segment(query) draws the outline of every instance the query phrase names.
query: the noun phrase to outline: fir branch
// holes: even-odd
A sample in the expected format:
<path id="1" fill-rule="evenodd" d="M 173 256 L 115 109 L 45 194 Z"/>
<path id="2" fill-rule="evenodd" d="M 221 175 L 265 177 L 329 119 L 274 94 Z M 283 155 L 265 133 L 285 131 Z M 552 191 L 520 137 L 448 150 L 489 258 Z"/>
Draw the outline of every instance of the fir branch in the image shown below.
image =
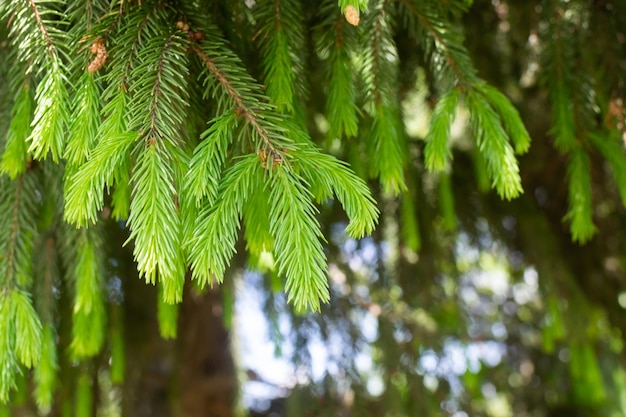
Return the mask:
<path id="1" fill-rule="evenodd" d="M 216 200 L 219 182 L 221 174 L 228 152 L 228 147 L 233 140 L 233 132 L 237 127 L 236 112 L 228 112 L 212 120 L 211 127 L 201 134 L 202 141 L 195 149 L 185 181 L 185 189 L 194 201 L 195 205 L 199 207 L 204 198 L 208 197 L 207 204 L 212 205 Z"/>
<path id="2" fill-rule="evenodd" d="M 243 206 L 253 192 L 261 192 L 252 188 L 254 179 L 257 175 L 261 175 L 261 163 L 257 155 L 251 154 L 244 157 L 227 170 L 220 184 L 215 204 L 203 206 L 197 216 L 192 238 L 188 245 L 189 258 L 191 262 L 192 276 L 203 287 L 214 282 L 221 283 L 226 269 L 235 251 L 235 244 L 237 240 Z"/>
<path id="3" fill-rule="evenodd" d="M 562 15 L 563 11 L 560 5 L 560 0 L 551 0 L 545 12 L 551 16 L 548 20 L 549 25 L 544 36 L 548 38 L 543 53 L 543 66 L 545 73 L 545 82 L 549 85 L 548 89 L 552 108 L 552 127 L 550 132 L 555 138 L 555 147 L 562 152 L 567 153 L 576 147 L 576 124 L 573 106 L 573 76 L 575 72 L 573 67 L 575 51 L 571 34 L 573 28 Z"/>
<path id="4" fill-rule="evenodd" d="M 354 77 L 355 72 L 351 60 L 351 55 L 355 54 L 356 48 L 356 30 L 346 25 L 343 17 L 332 0 L 328 0 L 321 7 L 320 14 L 326 17 L 316 29 L 318 36 L 316 46 L 319 56 L 328 57 L 327 77 L 329 81 L 326 87 L 326 109 L 325 114 L 329 124 L 328 136 L 332 138 L 344 136 L 356 136 L 358 132 L 358 112 L 356 102 L 356 89 Z"/>
<path id="5" fill-rule="evenodd" d="M 592 133 L 587 136 L 591 143 L 601 154 L 603 158 L 607 161 L 611 169 L 612 174 L 622 200 L 622 204 L 626 207 L 626 155 L 624 149 L 623 141 L 619 138 L 613 135 L 597 133 Z"/>
<path id="6" fill-rule="evenodd" d="M 116 168 L 120 166 L 127 157 L 127 153 L 138 136 L 135 132 L 106 137 L 97 144 L 86 163 L 81 166 L 71 177 L 66 180 L 66 192 L 64 218 L 70 223 L 78 226 L 82 226 L 96 222 L 98 211 L 102 209 L 104 202 L 103 190 L 106 184 L 111 184 Z"/>
<path id="7" fill-rule="evenodd" d="M 401 203 L 401 212 L 403 241 L 407 248 L 415 252 L 419 251 L 421 247 L 421 242 L 420 229 L 416 209 L 416 205 L 413 198 L 409 193 L 405 193 L 402 198 Z"/>
<path id="8" fill-rule="evenodd" d="M 34 370 L 33 377 L 35 384 L 33 395 L 39 411 L 43 414 L 47 414 L 51 409 L 53 403 L 54 393 L 57 381 L 56 375 L 58 371 L 57 349 L 55 331 L 53 326 L 49 324 L 43 327 L 41 348 L 42 354 L 39 362 Z"/>
<path id="9" fill-rule="evenodd" d="M 11 290 L 19 286 L 28 286 L 32 280 L 31 263 L 34 239 L 36 232 L 36 204 L 34 200 L 36 191 L 35 178 L 30 174 L 23 174 L 13 181 L 6 181 L 0 185 L 0 201 L 2 212 L 8 214 L 0 218 L 0 268 L 2 279 L 0 287 L 6 290 Z"/>
<path id="10" fill-rule="evenodd" d="M 506 97 L 499 91 L 493 87 L 486 84 L 479 84 L 477 88 L 485 97 L 489 103 L 500 116 L 504 127 L 508 135 L 514 143 L 515 147 L 516 153 L 521 154 L 526 153 L 530 146 L 531 139 L 516 109 Z"/>
<path id="11" fill-rule="evenodd" d="M 257 191 L 252 193 L 248 199 L 244 204 L 243 208 L 244 234 L 247 252 L 254 258 L 260 258 L 264 252 L 269 253 L 273 253 L 273 239 L 270 230 L 270 204 L 267 197 L 267 191 L 262 175 L 258 175 L 250 180 L 253 181 L 252 187 Z"/>
<path id="12" fill-rule="evenodd" d="M 132 70 L 131 77 L 134 81 L 130 89 L 131 98 L 130 109 L 132 117 L 129 123 L 129 129 L 140 131 L 146 140 L 164 140 L 174 147 L 178 146 L 181 141 L 181 131 L 186 115 L 188 91 L 186 78 L 188 73 L 186 52 L 187 48 L 186 40 L 178 33 L 173 33 L 163 39 L 163 34 L 150 38 L 143 46 L 137 57 L 139 64 Z"/>
<path id="13" fill-rule="evenodd" d="M 31 143 L 28 150 L 36 159 L 44 159 L 50 152 L 54 162 L 58 162 L 63 152 L 66 121 L 69 117 L 68 94 L 66 87 L 67 80 L 64 71 L 63 65 L 59 59 L 52 59 L 51 63 L 37 89 L 36 99 L 37 103 L 32 124 L 33 130 L 27 140 Z"/>
<path id="14" fill-rule="evenodd" d="M 279 165 L 276 169 L 272 170 L 269 179 L 270 200 L 271 204 L 270 219 L 270 231 L 274 239 L 274 247 L 279 274 L 286 276 L 286 284 L 285 289 L 288 294 L 288 299 L 298 310 L 311 309 L 317 312 L 320 308 L 320 301 L 327 302 L 330 297 L 326 275 L 327 269 L 326 260 L 320 240 L 322 235 L 315 215 L 317 211 L 311 202 L 312 194 L 305 188 L 301 177 Z"/>
<path id="15" fill-rule="evenodd" d="M 13 290 L 11 293 L 11 309 L 15 326 L 15 348 L 17 357 L 22 364 L 28 368 L 32 367 L 38 363 L 42 353 L 42 324 L 32 304 L 30 294 L 20 290 Z"/>
<path id="16" fill-rule="evenodd" d="M 388 9 L 390 6 L 388 0 L 380 0 L 374 6 L 367 20 L 368 47 L 363 58 L 362 74 L 366 89 L 366 98 L 370 114 L 373 120 L 369 139 L 370 155 L 374 156 L 371 161 L 372 171 L 373 176 L 378 177 L 385 191 L 392 194 L 397 194 L 406 189 L 404 175 L 405 155 L 401 152 L 403 139 L 400 127 L 401 123 L 399 115 L 398 105 L 394 92 L 397 87 L 397 52 L 392 37 L 392 31 L 393 21 Z"/>
<path id="17" fill-rule="evenodd" d="M 278 122 L 283 118 L 272 113 L 273 107 L 267 103 L 267 99 L 259 93 L 261 89 L 242 67 L 238 58 L 222 44 L 221 38 L 215 34 L 211 34 L 216 41 L 212 43 L 204 41 L 192 45 L 192 49 L 197 55 L 208 72 L 205 75 L 207 91 L 206 89 L 205 97 L 218 97 L 218 114 L 234 108 L 252 129 L 254 136 L 262 142 L 256 146 L 267 148 L 277 155 L 284 155 L 283 148 L 288 148 L 290 141 L 283 136 L 279 124 L 269 122 L 269 118 L 275 118 Z"/>
<path id="18" fill-rule="evenodd" d="M 174 182 L 174 173 L 170 163 L 170 158 L 162 143 L 157 141 L 149 143 L 139 156 L 132 179 L 134 185 L 128 222 L 131 230 L 130 240 L 135 239 L 134 253 L 138 271 L 149 283 L 155 283 L 157 274 L 165 287 L 166 302 L 179 302 L 182 297 L 182 286 L 184 282 L 185 266 L 181 248 L 181 225 L 180 216 L 174 198 L 177 193 Z"/>
<path id="19" fill-rule="evenodd" d="M 523 192 L 519 172 L 519 168 L 511 145 L 498 115 L 479 93 L 470 90 L 465 98 L 470 114 L 470 120 L 473 133 L 479 149 L 486 162 L 488 172 L 494 186 L 501 197 L 508 199 L 514 198 Z"/>
<path id="20" fill-rule="evenodd" d="M 304 35 L 302 6 L 298 0 L 260 0 L 255 6 L 255 18 L 260 27 L 255 37 L 259 42 L 262 51 L 263 67 L 267 94 L 275 105 L 278 111 L 292 113 L 294 112 L 294 102 L 297 94 L 301 95 L 306 94 L 305 79 L 301 54 L 304 49 Z"/>
<path id="21" fill-rule="evenodd" d="M 42 414 L 47 414 L 52 407 L 57 379 L 58 366 L 57 357 L 56 332 L 54 325 L 56 314 L 54 303 L 55 302 L 54 289 L 55 283 L 58 279 L 59 271 L 57 265 L 56 237 L 50 235 L 40 241 L 40 247 L 36 250 L 41 258 L 32 260 L 35 266 L 39 266 L 35 280 L 35 287 L 33 291 L 35 296 L 35 307 L 42 321 L 42 328 L 41 356 L 40 360 L 33 370 L 33 379 L 34 385 L 33 396 L 38 409 Z M 55 200 L 54 206 L 58 207 Z"/>
<path id="22" fill-rule="evenodd" d="M 593 209 L 592 202 L 592 192 L 590 168 L 590 162 L 587 153 L 580 147 L 571 149 L 568 165 L 567 173 L 569 184 L 568 194 L 569 198 L 569 209 L 563 220 L 571 221 L 571 231 L 573 240 L 581 244 L 590 240 L 597 231 L 592 218 Z"/>
<path id="23" fill-rule="evenodd" d="M 439 204 L 441 212 L 443 227 L 449 231 L 453 231 L 457 229 L 457 221 L 454 206 L 454 192 L 453 194 L 451 179 L 449 173 L 444 172 L 439 175 L 438 190 Z"/>
<path id="24" fill-rule="evenodd" d="M 29 66 L 27 72 L 43 71 L 43 77 L 37 86 L 35 111 L 32 123 L 33 130 L 27 140 L 31 143 L 28 150 L 35 158 L 44 159 L 50 152 L 54 161 L 58 162 L 64 148 L 64 130 L 69 111 L 69 104 L 67 88 L 66 69 L 63 61 L 66 56 L 63 46 L 64 33 L 59 28 L 66 24 L 65 15 L 57 10 L 55 1 L 22 0 L 8 3 L 3 13 L 13 15 L 11 29 L 12 43 L 19 45 L 18 59 Z"/>
<path id="25" fill-rule="evenodd" d="M 74 117 L 70 123 L 68 139 L 64 155 L 70 164 L 75 165 L 80 165 L 87 159 L 96 142 L 98 127 L 100 123 L 100 94 L 92 72 L 84 72 L 79 81 L 79 88 L 75 102 Z"/>
<path id="26" fill-rule="evenodd" d="M 296 166 L 301 168 L 300 175 L 312 186 L 321 189 L 330 194 L 334 192 L 347 213 L 350 223 L 347 228 L 348 233 L 352 238 L 358 239 L 372 233 L 376 225 L 379 213 L 366 183 L 352 172 L 344 162 L 338 160 L 330 155 L 324 154 L 314 149 L 309 149 L 296 152 L 295 156 L 297 161 Z"/>
<path id="27" fill-rule="evenodd" d="M 411 0 L 398 0 L 400 8 L 410 33 L 416 36 L 418 32 L 431 41 L 426 46 L 431 59 L 431 70 L 441 86 L 449 85 L 451 78 L 457 86 L 464 90 L 479 81 L 467 49 L 463 46 L 464 38 L 459 25 L 453 24 L 443 12 L 447 6 L 438 2 Z M 450 87 L 443 87 L 445 91 Z"/>
<path id="28" fill-rule="evenodd" d="M 25 171 L 27 166 L 28 158 L 27 146 L 26 141 L 29 136 L 31 129 L 30 125 L 32 116 L 33 101 L 29 84 L 24 82 L 19 91 L 15 100 L 11 113 L 11 119 L 7 133 L 5 147 L 0 164 L 0 170 L 6 173 L 13 179 L 14 179 Z"/>
<path id="29" fill-rule="evenodd" d="M 67 272 L 66 276 L 73 293 L 72 324 L 72 330 L 70 348 L 72 359 L 76 360 L 96 355 L 100 350 L 104 342 L 106 315 L 104 293 L 104 254 L 102 243 L 101 231 L 99 227 L 82 228 L 78 229 L 66 224 L 62 229 L 61 240 L 64 249 L 60 252 L 63 262 L 63 267 Z"/>
<path id="30" fill-rule="evenodd" d="M 0 403 L 4 404 L 8 403 L 10 391 L 16 388 L 16 376 L 21 372 L 15 350 L 15 325 L 10 292 L 0 288 Z"/>
<path id="31" fill-rule="evenodd" d="M 448 140 L 450 133 L 450 129 L 455 117 L 460 93 L 458 89 L 452 89 L 446 93 L 441 97 L 436 105 L 431 118 L 430 127 L 426 136 L 425 159 L 426 168 L 431 171 L 441 171 L 445 169 L 448 160 L 452 155 L 450 149 Z"/>
<path id="32" fill-rule="evenodd" d="M 166 302 L 167 296 L 163 285 L 159 284 L 159 288 L 157 304 L 157 319 L 159 328 L 159 332 L 162 338 L 167 339 L 175 339 L 177 336 L 178 318 L 179 306 L 177 305 Z"/>

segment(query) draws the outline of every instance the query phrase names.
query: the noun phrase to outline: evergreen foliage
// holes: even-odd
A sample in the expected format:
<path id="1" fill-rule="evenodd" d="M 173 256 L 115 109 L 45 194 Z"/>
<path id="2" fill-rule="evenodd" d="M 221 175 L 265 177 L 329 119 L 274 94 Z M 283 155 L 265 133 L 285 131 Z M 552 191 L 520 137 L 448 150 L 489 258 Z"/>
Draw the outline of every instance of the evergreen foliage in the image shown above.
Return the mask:
<path id="1" fill-rule="evenodd" d="M 287 299 L 297 311 L 318 310 L 332 299 L 328 278 L 328 234 L 319 214 L 340 206 L 347 217 L 346 235 L 355 240 L 373 234 L 380 219 L 375 194 L 383 204 L 400 201 L 403 245 L 417 253 L 423 245 L 419 222 L 416 164 L 435 174 L 443 228 L 451 233 L 460 229 L 453 186 L 455 142 L 451 138 L 452 127 L 466 111 L 472 139 L 463 145 L 472 151 L 479 188 L 486 193 L 488 184 L 505 201 L 524 193 L 518 157 L 531 149 L 531 139 L 514 104 L 478 71 L 465 44 L 462 18 L 473 2 L 465 0 L 319 0 L 195 1 L 3 0 L 0 6 L 0 61 L 0 153 L 0 402 L 9 402 L 22 374 L 32 377 L 34 400 L 42 414 L 52 410 L 61 363 L 75 361 L 81 370 L 69 376 L 76 391 L 76 415 L 89 415 L 94 400 L 90 362 L 105 349 L 111 356 L 111 380 L 122 383 L 125 370 L 123 325 L 116 310 L 122 302 L 110 295 L 113 280 L 107 224 L 123 229 L 140 277 L 158 287 L 157 316 L 162 337 L 176 338 L 180 303 L 188 280 L 199 290 L 225 282 L 234 256 L 245 247 L 251 269 L 263 269 L 261 258 L 271 258 L 271 272 L 283 280 Z M 542 3 L 541 77 L 550 101 L 553 147 L 567 159 L 568 210 L 562 214 L 576 243 L 587 243 L 595 234 L 592 165 L 596 150 L 610 168 L 622 201 L 626 206 L 626 161 L 617 126 L 597 123 L 600 108 L 595 75 L 584 64 L 581 29 L 591 6 L 580 0 L 547 0 Z M 426 75 L 434 104 L 427 131 L 417 153 L 406 131 L 403 98 L 414 87 L 415 61 Z M 599 385 L 600 373 L 585 375 L 583 364 L 596 360 L 589 344 L 582 343 L 572 351 L 571 374 Z M 406 37 L 421 55 L 408 62 L 401 38 Z M 555 340 L 564 337 L 556 313 L 552 326 Z M 61 327 L 63 313 L 71 316 L 70 331 Z M 548 310 L 559 309 L 549 300 Z"/>

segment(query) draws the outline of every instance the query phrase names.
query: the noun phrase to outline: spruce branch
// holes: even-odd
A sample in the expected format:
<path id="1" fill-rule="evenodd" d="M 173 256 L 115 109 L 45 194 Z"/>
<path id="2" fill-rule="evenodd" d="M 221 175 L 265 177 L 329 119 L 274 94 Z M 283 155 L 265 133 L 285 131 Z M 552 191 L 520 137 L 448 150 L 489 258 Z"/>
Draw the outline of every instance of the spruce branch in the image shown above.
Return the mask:
<path id="1" fill-rule="evenodd" d="M 592 193 L 590 167 L 590 161 L 586 151 L 579 146 L 571 150 L 569 157 L 567 173 L 569 184 L 569 209 L 563 220 L 571 221 L 571 231 L 573 240 L 581 244 L 583 244 L 592 238 L 597 231 L 592 218 L 593 209 L 592 200 Z"/>
<path id="2" fill-rule="evenodd" d="M 301 2 L 294 0 L 260 0 L 255 6 L 255 20 L 259 23 L 259 28 L 255 36 L 259 43 L 262 52 L 264 79 L 266 87 L 266 92 L 276 106 L 277 110 L 282 112 L 293 113 L 296 96 L 306 94 L 305 79 L 301 54 L 305 50 L 304 45 L 303 13 Z"/>
<path id="3" fill-rule="evenodd" d="M 132 179 L 134 185 L 128 221 L 131 231 L 129 240 L 134 239 L 134 254 L 139 273 L 150 283 L 155 283 L 157 275 L 167 291 L 165 295 L 167 303 L 179 302 L 182 298 L 182 286 L 184 282 L 185 266 L 181 248 L 181 226 L 180 215 L 174 198 L 177 194 L 170 157 L 161 141 L 150 142 L 139 155 Z"/>
<path id="4" fill-rule="evenodd" d="M 33 130 L 27 140 L 31 143 L 28 150 L 36 159 L 44 159 L 50 152 L 54 162 L 58 162 L 63 152 L 65 131 L 69 110 L 68 104 L 67 79 L 65 75 L 63 66 L 59 59 L 52 59 L 42 81 L 38 84 L 36 98 L 37 103 L 32 124 Z"/>
<path id="5" fill-rule="evenodd" d="M 355 29 L 347 25 L 340 11 L 336 6 L 334 0 L 327 0 L 320 9 L 320 13 L 324 18 L 316 29 L 316 47 L 319 57 L 327 57 L 328 65 L 326 69 L 328 82 L 326 89 L 326 109 L 325 114 L 329 124 L 328 136 L 332 138 L 344 135 L 351 137 L 358 135 L 358 111 L 356 103 L 355 68 L 351 61 L 352 56 L 356 55 L 357 34 Z"/>
<path id="6" fill-rule="evenodd" d="M 500 117 L 478 92 L 469 91 L 466 96 L 466 103 L 470 113 L 470 121 L 473 133 L 479 150 L 485 159 L 488 173 L 496 190 L 501 197 L 509 200 L 516 197 L 523 192 L 519 172 L 519 167 L 512 147 L 509 142 L 509 138 L 501 123 Z"/>
<path id="7" fill-rule="evenodd" d="M 260 258 L 263 253 L 274 253 L 273 240 L 270 230 L 270 203 L 267 197 L 267 191 L 263 177 L 258 175 L 251 179 L 253 182 L 252 187 L 257 191 L 252 193 L 244 204 L 243 208 L 244 236 L 246 244 L 246 249 L 252 258 Z"/>
<path id="8" fill-rule="evenodd" d="M 19 287 L 26 287 L 32 282 L 31 265 L 34 239 L 36 232 L 36 204 L 34 200 L 36 191 L 36 181 L 31 172 L 19 176 L 16 180 L 0 182 L 0 201 L 2 212 L 7 214 L 0 219 L 0 267 L 1 275 L 0 287 L 9 290 Z"/>
<path id="9" fill-rule="evenodd" d="M 181 127 L 183 126 L 186 114 L 188 92 L 187 85 L 187 42 L 177 31 L 162 38 L 163 34 L 150 38 L 139 52 L 137 57 L 139 64 L 132 70 L 131 77 L 134 81 L 130 88 L 130 111 L 133 116 L 129 123 L 129 129 L 140 131 L 143 138 L 167 141 L 173 147 L 177 147 L 181 141 Z"/>
<path id="10" fill-rule="evenodd" d="M 15 350 L 15 326 L 12 302 L 11 293 L 4 289 L 0 289 L 0 403 L 5 404 L 9 401 L 10 392 L 16 388 L 16 377 L 21 371 Z"/>
<path id="11" fill-rule="evenodd" d="M 389 10 L 390 2 L 386 0 L 380 0 L 373 6 L 366 22 L 367 40 L 368 47 L 363 57 L 362 75 L 366 88 L 366 99 L 369 112 L 372 119 L 372 125 L 368 144 L 371 155 L 376 155 L 371 159 L 372 172 L 373 176 L 378 177 L 385 191 L 392 194 L 397 194 L 406 189 L 404 176 L 405 156 L 401 151 L 404 138 L 400 128 L 401 124 L 398 106 L 394 92 L 397 87 L 398 61 L 396 48 L 392 36 L 393 19 Z"/>
<path id="12" fill-rule="evenodd" d="M 270 200 L 271 204 L 270 219 L 270 232 L 274 240 L 274 247 L 279 274 L 286 277 L 285 289 L 288 295 L 288 300 L 293 303 L 296 309 L 301 310 L 310 309 L 317 312 L 320 308 L 320 302 L 328 302 L 330 297 L 326 275 L 327 271 L 326 258 L 320 241 L 323 237 L 315 215 L 317 211 L 311 202 L 312 196 L 309 190 L 305 187 L 303 178 L 280 165 L 272 171 L 269 180 Z"/>
<path id="13" fill-rule="evenodd" d="M 37 365 L 34 370 L 33 377 L 35 384 L 33 395 L 38 408 L 41 413 L 46 414 L 50 411 L 53 403 L 53 396 L 57 381 L 58 364 L 56 338 L 54 328 L 52 324 L 48 324 L 43 327 L 42 334 L 41 357 Z"/>
<path id="14" fill-rule="evenodd" d="M 13 290 L 11 293 L 11 308 L 15 325 L 15 348 L 18 361 L 28 368 L 31 368 L 39 362 L 42 352 L 42 325 L 38 315 L 33 307 L 30 294 L 20 290 Z"/>
<path id="15" fill-rule="evenodd" d="M 207 96 L 216 97 L 221 95 L 214 90 L 218 86 L 225 92 L 229 102 L 229 106 L 221 99 L 218 103 L 219 109 L 235 109 L 246 121 L 252 128 L 257 137 L 262 140 L 263 145 L 279 155 L 281 146 L 277 141 L 276 135 L 269 131 L 270 129 L 260 116 L 258 111 L 271 113 L 272 107 L 265 103 L 264 97 L 257 93 L 260 89 L 248 74 L 240 66 L 239 60 L 229 51 L 224 48 L 215 48 L 210 44 L 204 43 L 192 45 L 192 49 L 198 56 L 207 69 L 211 77 L 214 77 L 217 82 L 217 86 L 207 83 Z M 250 91 L 250 86 L 253 86 L 254 90 Z"/>
<path id="16" fill-rule="evenodd" d="M 587 136 L 590 142 L 600 153 L 608 163 L 611 169 L 612 174 L 622 200 L 622 204 L 626 207 L 626 156 L 622 139 L 614 135 L 597 132 L 592 132 Z"/>
<path id="17" fill-rule="evenodd" d="M 205 205 L 201 208 L 195 221 L 192 239 L 190 241 L 187 248 L 191 265 L 193 279 L 197 280 L 201 287 L 214 284 L 213 282 L 221 283 L 226 269 L 235 251 L 235 245 L 237 240 L 243 206 L 253 193 L 263 191 L 253 189 L 254 178 L 261 174 L 261 163 L 258 155 L 250 154 L 243 157 L 226 171 L 219 187 L 215 203 L 211 205 Z"/>
<path id="18" fill-rule="evenodd" d="M 445 13 L 447 7 L 437 2 L 410 0 L 398 0 L 410 33 L 416 34 L 420 33 L 431 42 L 427 46 L 427 51 L 430 55 L 431 61 L 431 70 L 441 85 L 449 85 L 451 79 L 455 80 L 452 86 L 456 85 L 464 90 L 479 81 L 467 49 L 463 45 L 464 37 L 458 25 L 452 24 Z"/>
<path id="19" fill-rule="evenodd" d="M 450 90 L 441 97 L 437 103 L 433 112 L 428 132 L 425 139 L 426 143 L 425 152 L 425 164 L 427 169 L 431 171 L 441 171 L 445 169 L 448 159 L 452 157 L 449 144 L 450 129 L 455 117 L 460 94 L 459 90 L 455 88 Z"/>
<path id="20" fill-rule="evenodd" d="M 44 73 L 36 89 L 36 104 L 34 116 L 31 125 L 33 129 L 27 140 L 31 143 L 28 150 L 35 158 L 44 159 L 50 153 L 54 161 L 58 162 L 64 148 L 64 130 L 69 111 L 69 103 L 65 62 L 66 54 L 63 49 L 65 33 L 61 29 L 66 23 L 66 16 L 58 10 L 56 1 L 20 0 L 6 3 L 2 14 L 11 16 L 10 36 L 13 45 L 19 45 L 18 60 L 28 66 L 27 73 Z"/>
<path id="21" fill-rule="evenodd" d="M 216 200 L 219 183 L 218 183 L 228 152 L 228 148 L 233 140 L 233 133 L 237 128 L 237 117 L 235 112 L 230 111 L 214 119 L 209 128 L 201 136 L 202 141 L 194 150 L 185 182 L 185 189 L 190 195 L 196 206 L 200 206 L 203 199 L 207 198 L 207 204 L 212 205 Z"/>
<path id="22" fill-rule="evenodd" d="M 167 291 L 160 282 L 159 287 L 157 305 L 157 317 L 160 335 L 165 339 L 174 339 L 177 337 L 179 305 L 167 302 Z"/>
<path id="23" fill-rule="evenodd" d="M 310 148 L 297 151 L 295 156 L 297 161 L 296 165 L 302 169 L 300 173 L 310 186 L 324 191 L 324 197 L 328 198 L 334 193 L 346 211 L 350 222 L 346 230 L 351 237 L 358 239 L 373 232 L 379 215 L 375 202 L 371 195 L 366 183 L 352 172 L 345 163 L 328 154 L 324 154 L 315 149 Z"/>
<path id="24" fill-rule="evenodd" d="M 117 167 L 121 166 L 128 155 L 129 150 L 139 136 L 131 131 L 130 133 L 114 135 L 105 138 L 95 146 L 88 160 L 70 177 L 66 181 L 66 192 L 64 217 L 68 222 L 77 226 L 85 226 L 90 223 L 95 224 L 97 220 L 97 215 L 104 205 L 103 191 L 106 184 L 110 184 Z"/>
<path id="25" fill-rule="evenodd" d="M 548 84 L 548 88 L 552 110 L 552 127 L 550 132 L 554 135 L 556 148 L 560 151 L 566 153 L 576 147 L 576 124 L 573 105 L 574 70 L 575 52 L 571 33 L 573 29 L 568 21 L 562 15 L 563 11 L 558 0 L 549 1 L 546 14 L 550 15 L 548 27 L 544 36 L 548 37 L 543 55 L 543 66 L 545 73 L 544 81 Z"/>
<path id="26" fill-rule="evenodd" d="M 86 160 L 96 141 L 98 127 L 100 123 L 100 94 L 93 74 L 89 72 L 84 72 L 79 81 L 80 86 L 75 99 L 75 107 L 74 112 L 75 116 L 70 123 L 68 139 L 64 155 L 69 164 L 78 166 Z"/>
<path id="27" fill-rule="evenodd" d="M 476 87 L 485 97 L 488 102 L 501 117 L 502 124 L 515 146 L 515 150 L 517 154 L 522 154 L 527 152 L 530 146 L 531 139 L 516 109 L 506 97 L 499 91 L 495 88 L 486 84 L 481 83 Z"/>
<path id="28" fill-rule="evenodd" d="M 24 82 L 21 87 L 15 100 L 11 113 L 11 119 L 6 136 L 6 141 L 3 155 L 0 164 L 0 170 L 9 175 L 10 179 L 14 179 L 26 171 L 28 159 L 28 154 L 26 141 L 30 133 L 31 129 L 30 125 L 32 116 L 33 99 L 31 93 L 31 89 L 28 82 Z"/>

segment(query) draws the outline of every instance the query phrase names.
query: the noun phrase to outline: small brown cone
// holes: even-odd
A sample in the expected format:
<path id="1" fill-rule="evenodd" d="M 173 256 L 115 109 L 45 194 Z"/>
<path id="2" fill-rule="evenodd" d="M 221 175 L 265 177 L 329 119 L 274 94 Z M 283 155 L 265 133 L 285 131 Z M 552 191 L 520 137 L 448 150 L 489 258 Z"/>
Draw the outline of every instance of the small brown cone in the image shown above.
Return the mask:
<path id="1" fill-rule="evenodd" d="M 359 13 L 357 9 L 353 6 L 352 5 L 348 5 L 345 9 L 344 15 L 348 23 L 352 24 L 350 25 L 358 26 L 360 19 Z"/>

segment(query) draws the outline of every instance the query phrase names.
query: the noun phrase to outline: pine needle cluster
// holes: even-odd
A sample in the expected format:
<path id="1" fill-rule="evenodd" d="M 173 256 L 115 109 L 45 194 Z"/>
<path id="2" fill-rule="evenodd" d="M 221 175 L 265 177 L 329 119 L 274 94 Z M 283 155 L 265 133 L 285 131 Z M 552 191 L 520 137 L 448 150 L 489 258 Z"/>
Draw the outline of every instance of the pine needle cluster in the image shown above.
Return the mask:
<path id="1" fill-rule="evenodd" d="M 34 367 L 35 399 L 42 410 L 50 409 L 57 371 L 58 291 L 69 289 L 72 307 L 71 358 L 79 361 L 97 354 L 110 338 L 115 374 L 123 375 L 120 332 L 108 310 L 105 223 L 113 221 L 127 231 L 139 275 L 159 287 L 159 320 L 164 337 L 175 337 L 177 309 L 187 278 L 201 288 L 222 283 L 242 239 L 251 260 L 270 254 L 294 308 L 318 310 L 330 298 L 323 232 L 317 216 L 321 206 L 340 203 L 348 218 L 347 234 L 358 239 L 373 232 L 380 214 L 369 187 L 378 185 L 387 198 L 402 197 L 403 213 L 415 212 L 408 191 L 412 180 L 404 175 L 410 161 L 399 96 L 401 55 L 395 39 L 400 31 L 421 46 L 424 66 L 432 78 L 436 99 L 422 157 L 427 169 L 441 174 L 442 200 L 453 207 L 448 175 L 451 165 L 450 129 L 461 106 L 467 109 L 477 158 L 491 185 L 503 199 L 513 199 L 523 192 L 517 157 L 529 150 L 530 138 L 516 109 L 505 95 L 479 77 L 466 48 L 460 18 L 470 5 L 462 0 L 324 0 L 310 3 L 298 0 L 260 0 L 253 2 L 190 1 L 144 0 L 140 1 L 4 0 L 0 6 L 0 50 L 0 93 L 7 101 L 0 109 L 0 400 L 6 402 L 23 368 Z M 546 7 L 549 35 L 556 40 L 545 47 L 545 77 L 551 92 L 555 146 L 569 157 L 569 213 L 574 240 L 583 242 L 593 235 L 588 147 L 596 147 L 613 168 L 626 202 L 626 167 L 617 142 L 606 141 L 601 133 L 587 135 L 596 108 L 589 78 L 575 67 L 575 48 L 566 36 L 577 23 L 568 21 L 560 1 L 551 0 Z M 354 169 L 323 147 L 335 143 L 339 149 L 353 148 L 363 169 Z M 212 14 L 219 4 L 230 16 L 222 21 Z M 317 128 L 312 121 L 321 113 L 326 128 Z M 408 245 L 417 249 L 420 236 L 414 234 Z M 325 140 L 313 141 L 317 129 L 325 134 Z M 455 227 L 453 210 L 449 210 L 449 228 Z"/>

